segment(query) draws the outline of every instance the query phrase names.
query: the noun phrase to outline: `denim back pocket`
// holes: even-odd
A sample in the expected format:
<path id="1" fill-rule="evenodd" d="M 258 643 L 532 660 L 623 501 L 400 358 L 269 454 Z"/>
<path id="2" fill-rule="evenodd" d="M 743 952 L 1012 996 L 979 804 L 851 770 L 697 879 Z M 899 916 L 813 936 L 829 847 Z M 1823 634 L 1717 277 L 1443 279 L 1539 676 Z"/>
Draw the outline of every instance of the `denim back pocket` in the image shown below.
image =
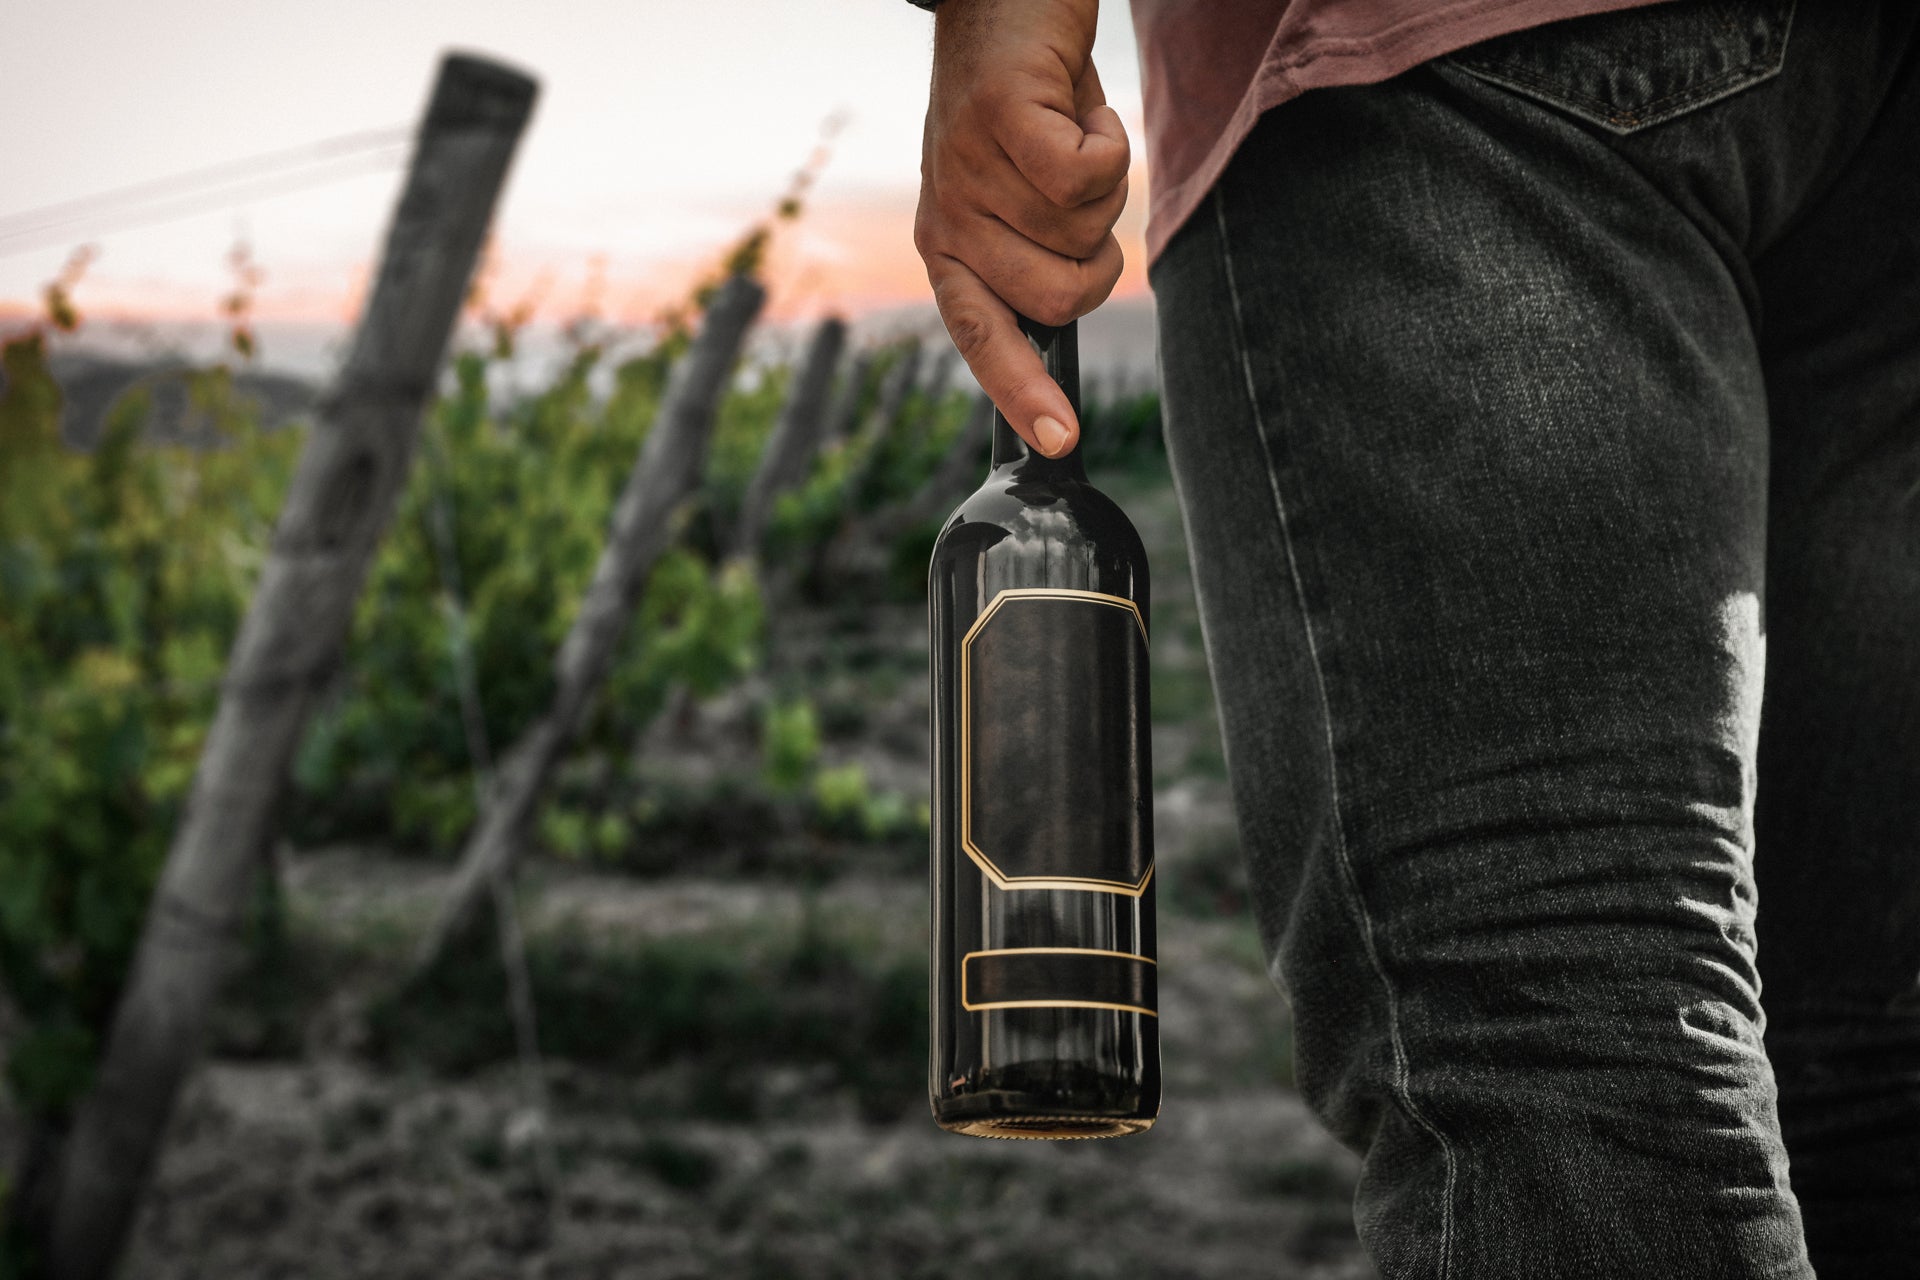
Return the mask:
<path id="1" fill-rule="evenodd" d="M 1672 119 L 1774 76 L 1782 65 L 1796 0 L 1667 0 L 1652 5 L 1561 20 L 1482 41 L 1441 59 L 1468 73 L 1560 109 L 1617 134 L 1628 134 Z"/>

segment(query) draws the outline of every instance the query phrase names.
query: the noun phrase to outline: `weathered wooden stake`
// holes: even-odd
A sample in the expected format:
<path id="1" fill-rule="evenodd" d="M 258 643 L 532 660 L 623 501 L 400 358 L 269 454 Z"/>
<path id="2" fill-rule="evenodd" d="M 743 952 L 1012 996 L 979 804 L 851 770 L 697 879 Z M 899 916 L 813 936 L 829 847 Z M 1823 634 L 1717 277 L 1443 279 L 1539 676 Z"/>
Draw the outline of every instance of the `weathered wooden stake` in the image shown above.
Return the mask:
<path id="1" fill-rule="evenodd" d="M 848 333 L 845 321 L 830 316 L 817 327 L 780 417 L 763 450 L 762 457 L 743 500 L 734 531 L 732 555 L 743 558 L 756 554 L 776 498 L 805 478 L 807 467 L 818 450 L 827 421 L 827 401 Z"/>
<path id="2" fill-rule="evenodd" d="M 825 562 L 822 570 L 831 577 L 857 570 L 862 563 L 883 562 L 894 542 L 917 526 L 944 518 L 967 496 L 983 484 L 987 471 L 995 406 L 985 392 L 977 392 L 964 425 L 934 471 L 913 495 L 856 520 L 836 545 L 838 551 Z"/>
<path id="3" fill-rule="evenodd" d="M 53 1280 L 105 1280 L 121 1252 L 183 1079 L 196 1059 L 258 861 L 271 842 L 273 816 L 315 695 L 339 659 L 369 565 L 405 483 L 418 432 L 506 172 L 537 94 L 532 78 L 478 57 L 450 56 L 442 62 L 386 243 L 377 281 L 343 370 L 303 449 L 261 577 L 227 666 L 217 712 L 153 898 L 92 1090 L 81 1102 L 61 1162 L 45 1257 Z"/>
<path id="4" fill-rule="evenodd" d="M 851 508 L 869 484 L 871 476 L 881 469 L 882 459 L 891 450 L 900 448 L 905 425 L 903 417 L 906 406 L 915 388 L 922 364 L 923 344 L 917 335 L 906 340 L 897 359 L 880 385 L 875 407 L 859 430 L 866 443 L 865 453 L 856 459 L 846 478 L 846 492 L 850 506 L 828 547 L 843 541 L 857 517 Z"/>
<path id="5" fill-rule="evenodd" d="M 923 356 L 923 345 L 918 337 L 909 340 L 900 358 L 891 370 L 888 378 L 881 388 L 879 401 L 871 424 L 876 453 L 883 439 L 900 425 L 902 413 L 908 398 L 914 390 Z"/>
<path id="6" fill-rule="evenodd" d="M 851 435 L 858 421 L 859 411 L 875 356 L 874 348 L 866 347 L 856 352 L 840 393 L 827 416 L 827 422 L 822 444 L 826 445 L 845 440 Z"/>
<path id="7" fill-rule="evenodd" d="M 528 822 L 561 752 L 577 732 L 613 664 L 615 653 L 651 568 L 676 532 L 673 518 L 700 479 L 718 404 L 748 329 L 764 304 L 765 289 L 749 276 L 735 275 L 726 282 L 708 309 L 697 337 L 672 370 L 658 413 L 616 505 L 609 535 L 579 612 L 556 660 L 555 696 L 549 708 L 503 756 L 488 803 L 464 849 L 448 899 L 417 957 L 416 975 L 429 968 L 492 893 L 493 878 L 514 866 Z"/>
<path id="8" fill-rule="evenodd" d="M 990 397 L 982 391 L 975 394 L 966 422 L 936 469 L 915 495 L 896 509 L 898 515 L 883 525 L 876 535 L 881 541 L 888 541 L 918 524 L 941 517 L 984 482 L 988 466 L 992 424 L 996 409 Z"/>
<path id="9" fill-rule="evenodd" d="M 940 409 L 950 386 L 953 372 L 959 361 L 958 350 L 949 345 L 943 348 L 935 358 L 926 384 L 922 391 L 922 410 L 915 434 L 916 440 L 924 440 L 936 425 Z"/>

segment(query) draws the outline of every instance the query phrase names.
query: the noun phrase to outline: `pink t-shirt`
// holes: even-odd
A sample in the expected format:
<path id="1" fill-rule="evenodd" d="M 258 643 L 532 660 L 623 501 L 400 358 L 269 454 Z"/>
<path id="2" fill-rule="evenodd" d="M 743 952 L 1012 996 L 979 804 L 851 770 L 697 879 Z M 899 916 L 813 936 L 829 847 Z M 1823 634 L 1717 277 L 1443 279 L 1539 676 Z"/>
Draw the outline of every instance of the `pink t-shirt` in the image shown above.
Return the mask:
<path id="1" fill-rule="evenodd" d="M 1149 264 L 1197 207 L 1263 111 L 1313 88 L 1377 82 L 1429 59 L 1491 37 L 1561 19 L 1661 1 L 1646 0 L 1130 0 L 1140 53 L 1150 194 L 1146 235 Z"/>

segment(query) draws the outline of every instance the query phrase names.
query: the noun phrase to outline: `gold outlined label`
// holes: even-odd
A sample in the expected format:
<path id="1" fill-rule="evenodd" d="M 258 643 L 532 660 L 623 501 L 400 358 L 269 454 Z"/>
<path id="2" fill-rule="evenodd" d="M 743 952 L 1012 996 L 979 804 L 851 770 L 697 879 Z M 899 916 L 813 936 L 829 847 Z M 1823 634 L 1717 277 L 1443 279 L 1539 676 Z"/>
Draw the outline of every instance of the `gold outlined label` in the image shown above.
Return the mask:
<path id="1" fill-rule="evenodd" d="M 1086 877 L 1008 876 L 973 841 L 971 833 L 971 798 L 970 695 L 971 643 L 994 613 L 1010 599 L 1059 599 L 1092 601 L 1128 610 L 1138 624 L 1144 649 L 1148 644 L 1147 627 L 1136 601 L 1112 594 L 1072 588 L 1007 588 L 1000 590 L 966 632 L 960 646 L 959 718 L 960 722 L 959 761 L 960 780 L 959 819 L 961 848 L 997 888 L 1005 890 L 1069 890 L 1109 892 L 1134 897 L 1141 896 L 1153 877 L 1154 865 L 1152 860 L 1138 883 Z"/>
<path id="2" fill-rule="evenodd" d="M 1144 963 L 1157 969 L 1157 961 L 1150 957 L 1119 951 L 1084 948 L 1056 947 L 1019 947 L 973 951 L 963 955 L 961 965 L 961 1007 L 968 1012 L 1023 1008 L 1076 1008 L 1105 1009 L 1136 1013 L 1157 1018 L 1157 1009 L 1123 1003 L 1073 999 L 1036 999 L 971 1003 L 967 991 L 967 974 L 970 963 L 974 958 L 1026 954 L 1061 954 L 1081 956 L 1106 956 Z"/>

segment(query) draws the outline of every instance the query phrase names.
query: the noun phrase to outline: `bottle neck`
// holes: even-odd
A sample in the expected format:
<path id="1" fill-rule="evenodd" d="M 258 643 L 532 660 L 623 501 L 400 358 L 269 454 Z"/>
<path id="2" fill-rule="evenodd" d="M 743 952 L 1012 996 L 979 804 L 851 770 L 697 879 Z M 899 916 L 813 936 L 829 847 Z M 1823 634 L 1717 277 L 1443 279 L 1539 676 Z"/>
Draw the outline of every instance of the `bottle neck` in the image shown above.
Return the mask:
<path id="1" fill-rule="evenodd" d="M 1040 481 L 1087 480 L 1078 436 L 1074 447 L 1058 458 L 1050 458 L 1031 448 L 1015 431 L 1002 412 L 995 410 L 990 465 L 993 474 Z M 1077 344 L 1077 320 L 1062 326 L 1048 326 L 1017 314 L 1021 330 L 1039 355 L 1047 373 L 1066 394 L 1075 415 L 1083 424 Z"/>

